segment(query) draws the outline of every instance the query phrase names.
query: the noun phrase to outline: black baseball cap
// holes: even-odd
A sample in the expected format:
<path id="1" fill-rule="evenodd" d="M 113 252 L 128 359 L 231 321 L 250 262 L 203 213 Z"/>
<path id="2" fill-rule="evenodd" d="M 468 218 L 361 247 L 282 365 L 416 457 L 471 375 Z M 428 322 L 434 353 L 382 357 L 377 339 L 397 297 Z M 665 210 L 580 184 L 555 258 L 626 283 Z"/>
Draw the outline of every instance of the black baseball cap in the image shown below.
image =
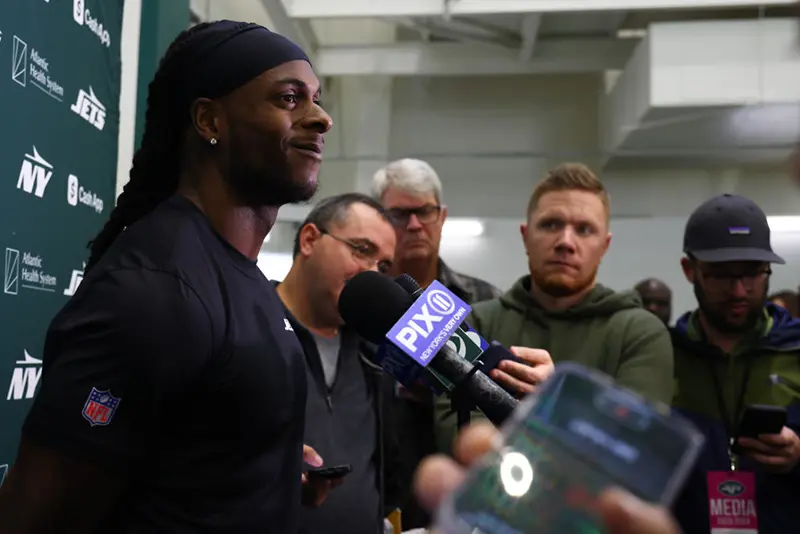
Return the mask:
<path id="1" fill-rule="evenodd" d="M 711 263 L 741 261 L 757 261 L 784 264 L 784 259 L 774 253 L 771 247 L 769 225 L 765 214 L 758 205 L 749 199 L 738 195 L 724 194 L 715 197 L 701 204 L 690 216 L 685 229 L 683 248 L 684 252 L 701 261 Z"/>

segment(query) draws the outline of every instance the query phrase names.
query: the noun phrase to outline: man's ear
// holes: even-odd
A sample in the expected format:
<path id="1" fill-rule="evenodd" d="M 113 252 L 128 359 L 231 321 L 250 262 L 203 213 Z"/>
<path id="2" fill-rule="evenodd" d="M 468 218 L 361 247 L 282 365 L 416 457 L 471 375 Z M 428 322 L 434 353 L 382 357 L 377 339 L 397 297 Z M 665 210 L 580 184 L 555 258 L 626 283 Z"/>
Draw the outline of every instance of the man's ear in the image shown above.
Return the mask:
<path id="1" fill-rule="evenodd" d="M 691 259 L 687 257 L 683 257 L 681 260 L 681 267 L 683 272 L 686 279 L 690 284 L 695 284 L 696 274 L 694 267 L 694 263 Z"/>
<path id="2" fill-rule="evenodd" d="M 222 142 L 225 128 L 225 120 L 222 111 L 217 103 L 212 100 L 205 98 L 198 98 L 192 104 L 190 110 L 190 114 L 193 126 L 198 135 L 207 143 L 211 144 L 214 138 L 213 144 Z"/>
<path id="3" fill-rule="evenodd" d="M 299 255 L 306 257 L 310 256 L 314 248 L 314 244 L 318 241 L 322 234 L 315 224 L 309 223 L 304 226 L 299 232 L 298 236 L 299 250 Z"/>

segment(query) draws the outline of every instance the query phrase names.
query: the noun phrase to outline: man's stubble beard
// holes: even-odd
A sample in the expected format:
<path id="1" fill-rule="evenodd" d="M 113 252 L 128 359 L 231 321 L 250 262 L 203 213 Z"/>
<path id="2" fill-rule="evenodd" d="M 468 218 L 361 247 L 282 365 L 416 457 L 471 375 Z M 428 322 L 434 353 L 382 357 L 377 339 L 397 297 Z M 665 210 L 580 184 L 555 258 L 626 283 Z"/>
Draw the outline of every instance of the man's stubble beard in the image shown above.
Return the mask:
<path id="1" fill-rule="evenodd" d="M 280 206 L 308 201 L 313 197 L 317 190 L 318 184 L 316 179 L 308 179 L 301 182 L 295 181 L 291 175 L 291 171 L 287 169 L 275 170 L 275 172 L 249 172 L 242 170 L 234 170 L 228 176 L 228 184 L 235 197 L 243 204 L 255 208 L 267 206 Z"/>
<path id="2" fill-rule="evenodd" d="M 559 298 L 572 296 L 580 293 L 591 287 L 595 284 L 597 272 L 596 267 L 589 275 L 577 278 L 568 276 L 561 274 L 544 274 L 531 268 L 531 277 L 534 284 L 544 293 L 552 297 Z"/>
<path id="3" fill-rule="evenodd" d="M 283 152 L 278 150 L 270 156 L 270 160 L 281 163 L 271 165 L 265 168 L 257 168 L 248 164 L 247 158 L 237 150 L 235 142 L 231 148 L 229 169 L 225 174 L 227 184 L 233 195 L 241 205 L 256 208 L 271 206 L 279 207 L 287 204 L 300 203 L 310 200 L 316 192 L 318 187 L 317 176 L 309 176 L 302 180 L 296 180 L 289 162 Z"/>
<path id="4" fill-rule="evenodd" d="M 744 322 L 737 324 L 732 324 L 726 320 L 725 315 L 717 311 L 716 307 L 728 305 L 730 301 L 725 301 L 718 304 L 711 304 L 708 299 L 704 290 L 699 283 L 695 282 L 693 288 L 699 307 L 705 319 L 710 325 L 720 333 L 733 334 L 737 334 L 749 331 L 756 325 L 761 315 L 768 291 L 768 285 L 766 286 L 759 306 L 754 306 L 749 300 L 747 303 L 750 308 Z"/>

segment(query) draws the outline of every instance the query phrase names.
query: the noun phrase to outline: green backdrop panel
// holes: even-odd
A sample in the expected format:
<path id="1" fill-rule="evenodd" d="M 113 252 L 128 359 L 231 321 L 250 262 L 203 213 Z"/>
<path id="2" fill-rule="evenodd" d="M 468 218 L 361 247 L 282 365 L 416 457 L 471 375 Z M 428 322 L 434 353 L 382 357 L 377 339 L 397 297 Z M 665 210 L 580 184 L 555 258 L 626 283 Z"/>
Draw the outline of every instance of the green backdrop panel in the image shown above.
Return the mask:
<path id="1" fill-rule="evenodd" d="M 4 126 L 0 147 L 0 249 L 3 259 L 3 282 L 0 303 L 0 484 L 17 451 L 20 427 L 31 404 L 41 373 L 41 358 L 47 326 L 81 281 L 87 243 L 104 223 L 114 205 L 119 117 L 121 32 L 124 0 L 1 0 L 0 5 L 0 113 Z"/>

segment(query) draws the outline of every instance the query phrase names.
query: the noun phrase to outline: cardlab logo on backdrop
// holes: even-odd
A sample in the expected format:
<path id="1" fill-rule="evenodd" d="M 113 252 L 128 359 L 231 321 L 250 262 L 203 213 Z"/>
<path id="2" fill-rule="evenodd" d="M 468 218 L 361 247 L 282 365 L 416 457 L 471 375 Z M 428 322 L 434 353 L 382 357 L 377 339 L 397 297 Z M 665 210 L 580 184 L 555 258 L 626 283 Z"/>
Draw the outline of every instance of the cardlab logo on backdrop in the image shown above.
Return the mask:
<path id="1" fill-rule="evenodd" d="M 434 281 L 421 295 L 387 334 L 388 339 L 420 364 L 426 366 L 431 358 L 449 339 L 453 333 L 465 319 L 471 310 L 470 306 L 453 294 L 440 282 Z"/>
<path id="2" fill-rule="evenodd" d="M 109 32 L 105 28 L 102 22 L 97 18 L 93 16 L 90 10 L 85 7 L 85 0 L 73 0 L 73 17 L 75 22 L 80 25 L 88 28 L 99 38 L 100 42 L 108 48 L 111 46 L 111 40 Z"/>

